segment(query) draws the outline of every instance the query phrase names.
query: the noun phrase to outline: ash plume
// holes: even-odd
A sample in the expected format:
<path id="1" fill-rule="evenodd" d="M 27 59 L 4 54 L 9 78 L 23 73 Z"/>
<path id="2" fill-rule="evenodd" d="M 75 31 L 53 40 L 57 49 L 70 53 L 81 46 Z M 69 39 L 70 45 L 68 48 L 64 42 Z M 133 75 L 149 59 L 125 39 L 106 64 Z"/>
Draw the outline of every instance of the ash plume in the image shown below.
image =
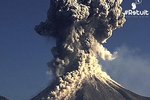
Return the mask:
<path id="1" fill-rule="evenodd" d="M 82 82 L 86 79 L 88 79 L 93 76 L 96 77 L 103 82 L 107 84 L 106 80 L 112 80 L 102 69 L 100 62 L 97 58 L 100 57 L 104 60 L 112 60 L 115 58 L 107 49 L 103 47 L 102 43 L 106 43 L 107 39 L 112 36 L 112 32 L 118 28 L 122 27 L 125 21 L 125 17 L 122 11 L 122 7 L 121 6 L 122 0 L 51 0 L 50 5 L 48 12 L 47 20 L 41 23 L 34 28 L 40 35 L 54 37 L 56 40 L 56 47 L 52 47 L 52 53 L 54 57 L 53 61 L 49 62 L 49 66 L 52 70 L 55 76 L 59 81 L 59 84 L 54 91 L 51 92 L 47 98 L 53 100 L 67 100 L 71 98 L 70 96 L 76 92 L 82 85 Z M 111 81 L 116 83 L 113 80 Z"/>

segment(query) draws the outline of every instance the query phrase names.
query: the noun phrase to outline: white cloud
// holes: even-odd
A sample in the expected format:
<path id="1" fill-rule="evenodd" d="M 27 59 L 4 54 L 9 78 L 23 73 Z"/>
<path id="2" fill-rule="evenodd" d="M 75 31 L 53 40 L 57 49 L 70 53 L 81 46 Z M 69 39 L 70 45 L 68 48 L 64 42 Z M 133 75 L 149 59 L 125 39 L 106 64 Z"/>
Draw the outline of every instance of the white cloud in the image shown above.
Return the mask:
<path id="1" fill-rule="evenodd" d="M 136 93 L 146 96 L 150 96 L 150 56 L 143 55 L 141 55 L 145 53 L 141 53 L 138 49 L 132 50 L 134 49 L 128 48 L 127 46 L 123 46 L 117 49 L 118 55 L 118 56 L 115 60 L 111 61 L 104 61 L 103 64 L 104 69 L 106 70 L 111 77 L 122 85 L 126 88 Z"/>

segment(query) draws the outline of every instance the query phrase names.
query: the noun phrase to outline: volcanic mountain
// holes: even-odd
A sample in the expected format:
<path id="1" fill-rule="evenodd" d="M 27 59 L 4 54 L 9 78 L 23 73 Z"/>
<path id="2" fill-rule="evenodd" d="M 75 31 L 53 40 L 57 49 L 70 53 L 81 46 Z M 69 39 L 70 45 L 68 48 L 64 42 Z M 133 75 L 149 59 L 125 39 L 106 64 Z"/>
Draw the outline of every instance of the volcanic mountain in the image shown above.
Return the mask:
<path id="1" fill-rule="evenodd" d="M 0 96 L 0 100 L 8 100 L 8 99 L 2 96 Z"/>
<path id="2" fill-rule="evenodd" d="M 130 91 L 124 88 L 115 82 L 110 80 L 107 80 L 107 84 L 102 82 L 102 81 L 95 77 L 91 77 L 89 80 L 85 80 L 83 83 L 83 84 L 78 91 L 77 91 L 72 95 L 71 95 L 70 99 L 59 99 L 62 100 L 150 100 L 150 98 L 141 96 Z M 31 99 L 32 100 L 54 100 L 56 99 L 52 99 L 48 98 L 49 95 L 56 85 L 53 84 L 49 86 L 38 94 L 38 95 Z"/>
<path id="3" fill-rule="evenodd" d="M 108 74 L 102 70 L 101 60 L 111 60 L 115 59 L 115 54 L 116 53 L 112 54 L 102 45 L 108 41 L 106 40 L 112 36 L 112 32 L 118 28 L 122 27 L 126 20 L 121 6 L 122 0 L 50 0 L 50 7 L 48 11 L 47 21 L 41 23 L 35 27 L 36 32 L 46 37 L 50 36 L 56 39 L 56 46 L 51 49 L 54 59 L 48 64 L 54 75 L 52 84 L 32 99 L 30 100 L 150 100 L 150 98 L 144 97 L 136 94 L 126 89 L 122 86 L 113 80 L 111 78 Z"/>

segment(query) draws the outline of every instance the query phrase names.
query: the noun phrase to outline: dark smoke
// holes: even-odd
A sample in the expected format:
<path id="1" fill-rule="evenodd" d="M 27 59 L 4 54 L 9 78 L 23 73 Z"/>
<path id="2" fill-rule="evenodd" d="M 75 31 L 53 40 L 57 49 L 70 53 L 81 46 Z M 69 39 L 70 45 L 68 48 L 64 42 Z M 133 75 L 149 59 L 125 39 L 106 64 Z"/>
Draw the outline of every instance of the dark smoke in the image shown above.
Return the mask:
<path id="1" fill-rule="evenodd" d="M 103 47 L 102 43 L 105 43 L 108 38 L 112 36 L 112 32 L 116 29 L 122 27 L 125 21 L 125 17 L 122 11 L 121 4 L 123 0 L 51 0 L 50 5 L 48 12 L 47 20 L 41 23 L 35 27 L 35 30 L 41 35 L 54 37 L 56 40 L 56 47 L 53 48 L 52 51 L 54 59 L 49 65 L 57 79 L 61 76 L 60 80 L 60 84 L 52 94 L 54 98 L 59 100 L 62 98 L 69 98 L 69 94 L 70 95 L 81 86 L 80 85 L 76 86 L 77 81 L 80 84 L 84 78 L 88 78 L 92 75 L 103 75 L 103 77 L 107 77 L 106 73 L 101 71 L 101 66 L 97 58 L 99 56 L 104 60 L 109 59 L 107 60 L 112 60 L 113 56 L 107 49 Z"/>
<path id="2" fill-rule="evenodd" d="M 123 0 L 51 0 L 50 5 L 49 11 L 48 12 L 48 16 L 46 21 L 41 23 L 35 27 L 35 29 L 40 35 L 49 36 L 55 37 L 57 41 L 57 46 L 52 49 L 53 54 L 56 59 L 55 60 L 57 65 L 64 63 L 66 64 L 68 61 L 64 59 L 62 63 L 62 60 L 60 60 L 70 53 L 67 52 L 69 52 L 65 46 L 64 48 L 64 43 L 69 36 L 74 32 L 79 36 L 75 36 L 72 38 L 78 38 L 80 43 L 82 43 L 78 48 L 80 48 L 88 50 L 90 47 L 83 43 L 86 39 L 87 38 L 89 38 L 89 35 L 93 36 L 97 39 L 99 43 L 103 43 L 104 42 L 112 35 L 112 31 L 120 27 L 122 27 L 125 21 L 124 15 L 122 11 L 122 9 L 120 5 L 122 1 Z M 67 51 L 64 54 L 63 51 Z"/>
<path id="3" fill-rule="evenodd" d="M 41 22 L 40 25 L 36 26 L 36 31 L 41 35 L 52 36 L 58 39 L 65 39 L 68 35 L 72 27 L 76 27 L 81 26 L 85 29 L 92 30 L 94 30 L 93 36 L 97 36 L 101 39 L 98 41 L 102 42 L 105 39 L 110 37 L 112 35 L 112 31 L 119 27 L 123 26 L 123 25 L 125 21 L 124 14 L 122 13 L 122 9 L 120 5 L 121 1 L 122 0 L 51 0 L 50 7 L 48 13 L 48 17 L 46 21 L 45 22 Z"/>

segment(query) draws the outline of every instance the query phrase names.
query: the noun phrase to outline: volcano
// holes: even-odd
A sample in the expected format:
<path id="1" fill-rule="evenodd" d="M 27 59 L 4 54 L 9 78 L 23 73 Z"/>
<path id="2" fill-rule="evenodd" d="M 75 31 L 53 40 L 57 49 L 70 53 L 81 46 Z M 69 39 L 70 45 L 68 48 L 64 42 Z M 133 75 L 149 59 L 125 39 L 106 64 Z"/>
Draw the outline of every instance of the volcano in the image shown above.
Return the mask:
<path id="1" fill-rule="evenodd" d="M 56 46 L 51 49 L 54 59 L 50 61 L 48 65 L 50 69 L 53 73 L 53 81 L 51 85 L 50 85 L 44 90 L 32 99 L 30 100 L 150 100 L 150 98 L 141 96 L 134 93 L 126 89 L 122 86 L 113 80 L 103 69 L 101 64 L 101 60 L 112 60 L 116 58 L 116 53 L 112 53 L 106 49 L 103 45 L 112 35 L 113 31 L 119 28 L 123 27 L 126 20 L 121 6 L 122 0 L 50 0 L 50 7 L 48 11 L 47 21 L 41 23 L 35 27 L 37 33 L 46 37 L 52 37 L 56 39 Z"/>
<path id="2" fill-rule="evenodd" d="M 66 99 L 69 100 L 150 100 L 150 98 L 142 96 L 141 96 L 130 91 L 124 88 L 115 82 L 110 80 L 107 80 L 107 83 L 103 83 L 102 81 L 95 77 L 91 77 L 89 80 L 85 80 L 83 83 L 83 84 L 79 90 L 77 91 L 72 95 L 71 95 L 70 99 Z M 32 100 L 54 100 L 47 97 L 49 96 L 49 95 L 52 90 L 54 89 L 55 85 L 53 84 L 49 86 L 38 94 L 38 95 L 31 99 Z M 67 100 L 65 99 L 60 99 L 63 100 Z"/>
<path id="3" fill-rule="evenodd" d="M 2 96 L 0 96 L 0 100 L 8 100 L 8 99 Z"/>

